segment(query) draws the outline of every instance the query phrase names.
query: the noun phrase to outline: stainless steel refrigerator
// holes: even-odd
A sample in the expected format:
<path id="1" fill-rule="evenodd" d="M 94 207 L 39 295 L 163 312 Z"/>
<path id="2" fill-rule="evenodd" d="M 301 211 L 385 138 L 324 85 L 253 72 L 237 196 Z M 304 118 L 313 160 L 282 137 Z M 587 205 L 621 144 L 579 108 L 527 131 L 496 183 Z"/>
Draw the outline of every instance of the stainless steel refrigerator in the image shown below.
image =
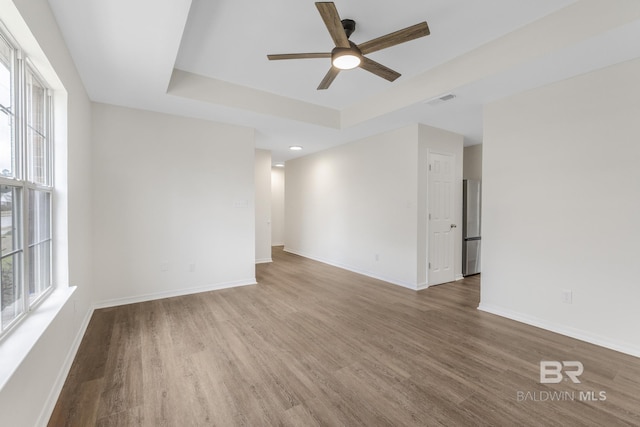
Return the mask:
<path id="1" fill-rule="evenodd" d="M 463 276 L 467 276 L 480 273 L 481 261 L 481 182 L 477 180 L 463 180 Z"/>

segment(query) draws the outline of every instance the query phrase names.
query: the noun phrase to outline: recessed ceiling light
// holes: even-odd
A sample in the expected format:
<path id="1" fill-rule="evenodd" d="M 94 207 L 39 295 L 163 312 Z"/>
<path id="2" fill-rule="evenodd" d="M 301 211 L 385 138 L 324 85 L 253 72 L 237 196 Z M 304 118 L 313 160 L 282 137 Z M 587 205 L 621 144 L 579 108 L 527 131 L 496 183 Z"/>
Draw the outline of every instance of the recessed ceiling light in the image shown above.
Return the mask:
<path id="1" fill-rule="evenodd" d="M 289 149 L 293 151 L 298 151 L 302 150 L 303 147 L 301 146 L 290 146 Z"/>
<path id="2" fill-rule="evenodd" d="M 273 166 L 280 168 L 284 168 L 285 165 L 282 163 L 277 163 Z"/>

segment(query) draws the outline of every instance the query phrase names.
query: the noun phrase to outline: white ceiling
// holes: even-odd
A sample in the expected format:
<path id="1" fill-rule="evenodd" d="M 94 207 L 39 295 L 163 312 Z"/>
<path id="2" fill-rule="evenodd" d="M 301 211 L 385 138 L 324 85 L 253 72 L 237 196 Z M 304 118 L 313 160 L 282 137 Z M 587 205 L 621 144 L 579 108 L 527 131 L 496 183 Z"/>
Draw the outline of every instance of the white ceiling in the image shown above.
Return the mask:
<path id="1" fill-rule="evenodd" d="M 422 123 L 464 134 L 466 145 L 482 142 L 482 106 L 487 102 L 612 64 L 640 56 L 640 3 L 636 0 L 456 0 L 408 0 L 391 2 L 382 0 L 336 0 L 339 16 L 356 20 L 357 28 L 351 38 L 356 44 L 426 20 L 432 35 L 368 55 L 373 59 L 403 74 L 393 84 L 361 69 L 342 72 L 327 91 L 315 90 L 329 67 L 329 59 L 267 61 L 268 53 L 330 52 L 333 43 L 312 0 L 217 0 L 173 0 L 165 3 L 152 0 L 48 0 L 92 101 L 238 124 L 256 128 L 256 147 L 271 150 L 274 163 L 412 123 Z M 434 107 L 423 101 L 448 92 L 456 94 L 454 101 Z M 305 146 L 303 151 L 294 153 L 287 148 L 294 144 Z"/>

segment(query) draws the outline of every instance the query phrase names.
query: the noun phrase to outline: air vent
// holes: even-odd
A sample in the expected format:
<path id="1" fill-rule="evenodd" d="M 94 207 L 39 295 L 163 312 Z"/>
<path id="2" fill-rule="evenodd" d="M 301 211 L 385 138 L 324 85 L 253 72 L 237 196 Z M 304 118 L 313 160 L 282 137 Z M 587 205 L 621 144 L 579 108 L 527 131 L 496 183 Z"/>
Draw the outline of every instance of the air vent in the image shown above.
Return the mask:
<path id="1" fill-rule="evenodd" d="M 436 106 L 449 101 L 455 98 L 456 97 L 453 93 L 449 93 L 447 94 L 441 95 L 437 97 L 429 99 L 430 100 L 425 101 L 425 103 L 432 106 Z"/>

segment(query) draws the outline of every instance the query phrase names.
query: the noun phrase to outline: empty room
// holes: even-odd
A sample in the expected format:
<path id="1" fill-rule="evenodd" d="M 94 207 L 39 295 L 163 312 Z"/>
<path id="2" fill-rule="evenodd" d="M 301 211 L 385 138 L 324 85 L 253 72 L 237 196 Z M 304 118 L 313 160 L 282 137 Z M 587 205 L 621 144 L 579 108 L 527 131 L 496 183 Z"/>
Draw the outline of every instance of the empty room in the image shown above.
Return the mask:
<path id="1" fill-rule="evenodd" d="M 0 0 L 0 197 L 1 207 L 0 426 L 542 426 L 640 426 L 640 281 L 634 276 L 640 256 L 640 3 L 636 0 L 536 0 L 278 1 L 137 0 L 129 1 Z"/>

